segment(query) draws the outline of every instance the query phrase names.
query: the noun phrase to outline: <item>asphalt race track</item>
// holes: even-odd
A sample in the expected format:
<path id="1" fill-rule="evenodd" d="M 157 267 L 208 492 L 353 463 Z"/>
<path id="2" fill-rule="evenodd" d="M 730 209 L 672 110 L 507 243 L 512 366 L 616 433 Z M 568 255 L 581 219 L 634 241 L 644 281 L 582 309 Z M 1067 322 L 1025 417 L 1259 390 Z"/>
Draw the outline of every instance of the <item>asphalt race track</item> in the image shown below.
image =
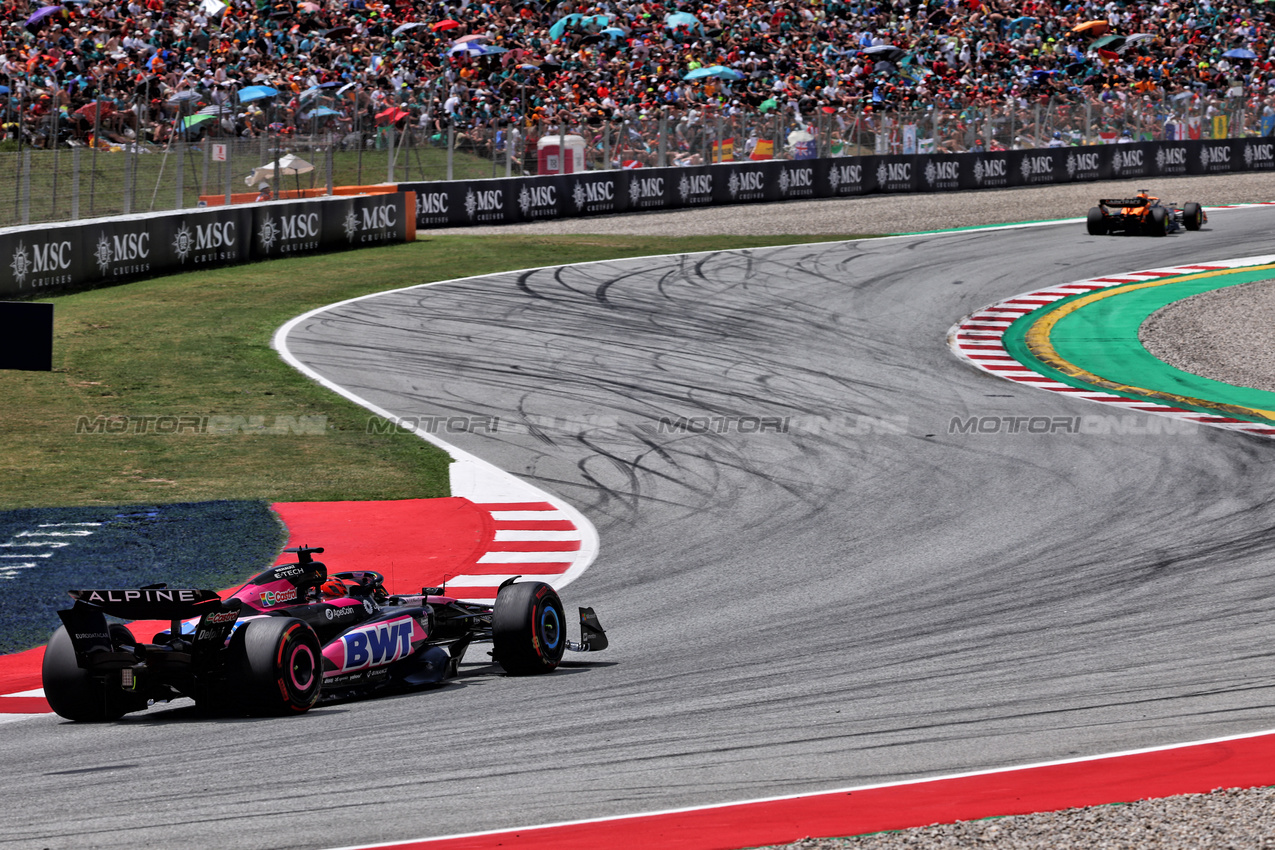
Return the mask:
<path id="1" fill-rule="evenodd" d="M 473 665 L 459 682 L 430 693 L 329 707 L 289 720 L 202 720 L 185 708 L 156 710 L 105 726 L 68 725 L 51 716 L 0 727 L 1 847 L 121 847 L 322 848 L 705 804 L 1035 762 L 1275 728 L 1275 661 L 1271 653 L 1275 550 L 1275 442 L 1201 427 L 1192 433 L 1142 433 L 1144 417 L 1111 413 L 1112 434 L 951 433 L 954 418 L 1108 416 L 1102 406 L 1036 391 L 976 372 L 948 352 L 944 334 L 957 319 L 1002 297 L 1081 277 L 1270 252 L 1275 208 L 1212 212 L 1206 231 L 1163 238 L 1089 238 L 1080 224 L 648 259 L 510 274 L 393 293 L 341 306 L 296 328 L 288 343 L 304 362 L 367 400 L 405 416 L 500 417 L 495 431 L 440 429 L 439 436 L 566 497 L 598 526 L 602 552 L 590 571 L 562 592 L 567 606 L 594 605 L 613 647 L 541 679 L 508 679 Z"/>

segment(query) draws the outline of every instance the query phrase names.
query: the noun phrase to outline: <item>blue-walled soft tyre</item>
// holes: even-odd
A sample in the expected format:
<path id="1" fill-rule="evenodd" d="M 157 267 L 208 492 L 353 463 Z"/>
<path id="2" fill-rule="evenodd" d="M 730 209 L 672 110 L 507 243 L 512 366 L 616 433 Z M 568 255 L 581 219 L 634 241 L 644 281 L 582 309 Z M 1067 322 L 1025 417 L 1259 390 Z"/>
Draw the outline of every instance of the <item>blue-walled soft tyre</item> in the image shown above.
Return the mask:
<path id="1" fill-rule="evenodd" d="M 550 585 L 540 582 L 525 582 L 505 586 L 499 590 L 493 610 L 493 657 L 509 675 L 532 675 L 552 672 L 560 664 L 566 645 L 566 622 L 562 605 L 557 593 Z"/>

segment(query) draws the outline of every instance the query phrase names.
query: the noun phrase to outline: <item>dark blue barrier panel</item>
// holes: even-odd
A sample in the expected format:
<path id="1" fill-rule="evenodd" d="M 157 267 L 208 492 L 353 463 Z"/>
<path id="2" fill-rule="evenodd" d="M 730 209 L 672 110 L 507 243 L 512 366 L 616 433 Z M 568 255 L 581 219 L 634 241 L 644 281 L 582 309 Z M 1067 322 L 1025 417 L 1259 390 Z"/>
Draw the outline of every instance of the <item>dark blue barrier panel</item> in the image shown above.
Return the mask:
<path id="1" fill-rule="evenodd" d="M 746 203 L 771 202 L 780 200 L 779 184 L 778 179 L 781 163 L 774 161 L 726 163 L 711 166 L 714 175 L 713 196 L 717 205 Z M 660 169 L 669 173 L 670 179 L 675 179 L 680 169 Z"/>
<path id="2" fill-rule="evenodd" d="M 627 192 L 621 185 L 622 171 L 605 171 L 576 174 L 563 178 L 569 193 L 563 214 L 574 217 L 612 214 L 627 211 Z"/>
<path id="3" fill-rule="evenodd" d="M 69 224 L 10 231 L 0 235 L 0 295 L 9 296 L 15 295 L 30 296 L 64 288 L 86 277 L 84 242 L 81 232 L 83 225 Z"/>
<path id="4" fill-rule="evenodd" d="M 0 233 L 0 296 L 30 297 L 62 290 L 122 283 L 150 276 L 306 253 L 362 247 L 405 240 L 412 222 L 403 192 L 192 210 L 15 229 Z"/>
<path id="5" fill-rule="evenodd" d="M 446 182 L 399 184 L 401 190 L 418 192 L 418 228 L 510 223 L 564 217 L 819 198 L 849 197 L 879 193 L 964 191 L 1081 182 L 1275 169 L 1275 139 L 1256 138 L 1210 141 L 1191 140 L 949 154 L 881 155 L 812 160 L 719 163 L 707 166 L 647 168 L 625 171 L 452 183 Z"/>
<path id="6" fill-rule="evenodd" d="M 1227 173 L 1247 170 L 1243 158 L 1244 141 L 1240 140 L 1218 140 L 1216 141 L 1201 141 L 1194 143 L 1198 146 L 1195 157 L 1190 158 L 1189 165 L 1195 166 L 1190 173 L 1201 174 Z"/>
<path id="7" fill-rule="evenodd" d="M 660 169 L 637 168 L 621 172 L 623 185 L 626 185 L 627 210 L 631 212 L 660 210 L 674 208 L 681 205 L 676 202 L 678 187 L 675 183 L 682 175 L 669 168 Z M 712 195 L 712 183 L 710 179 L 708 186 L 709 193 L 707 200 L 703 200 L 702 194 L 695 197 L 698 203 L 710 205 L 714 203 Z M 697 167 L 694 171 L 702 174 L 704 167 Z"/>

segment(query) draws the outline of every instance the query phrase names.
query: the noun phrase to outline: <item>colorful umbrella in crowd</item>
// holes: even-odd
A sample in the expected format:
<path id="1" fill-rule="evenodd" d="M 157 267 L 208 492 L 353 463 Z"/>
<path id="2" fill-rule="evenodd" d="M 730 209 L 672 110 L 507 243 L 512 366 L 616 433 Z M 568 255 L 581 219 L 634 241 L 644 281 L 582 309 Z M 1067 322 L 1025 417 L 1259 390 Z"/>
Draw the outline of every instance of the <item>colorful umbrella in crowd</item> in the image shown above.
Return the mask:
<path id="1" fill-rule="evenodd" d="M 460 23 L 452 19 L 445 19 L 434 23 L 431 27 L 431 31 L 436 32 L 458 28 L 462 25 Z"/>
<path id="2" fill-rule="evenodd" d="M 186 116 L 182 119 L 182 129 L 188 129 L 216 116 L 206 113 L 200 113 L 192 115 Z"/>
<path id="3" fill-rule="evenodd" d="M 1037 18 L 1030 16 L 1021 16 L 1009 22 L 1006 28 L 1006 34 L 1012 36 L 1027 29 L 1033 24 L 1037 22 Z"/>
<path id="4" fill-rule="evenodd" d="M 1251 50 L 1243 48 L 1236 48 L 1224 52 L 1222 55 L 1227 58 L 1254 60 L 1258 58 L 1256 53 Z"/>
<path id="5" fill-rule="evenodd" d="M 285 155 L 275 162 L 257 167 L 245 180 L 246 185 L 253 186 L 272 180 L 276 172 L 281 176 L 292 176 L 310 172 L 314 170 L 314 165 L 290 153 Z"/>
<path id="6" fill-rule="evenodd" d="M 695 80 L 710 77 L 714 77 L 727 80 L 738 80 L 743 79 L 744 75 L 739 71 L 720 65 L 713 65 L 715 66 L 703 67 L 691 71 L 684 76 L 682 80 Z"/>
<path id="7" fill-rule="evenodd" d="M 685 26 L 692 30 L 698 29 L 702 29 L 702 24 L 694 15 L 684 12 L 676 12 L 666 15 L 664 26 L 668 29 L 674 29 Z"/>
<path id="8" fill-rule="evenodd" d="M 316 109 L 302 116 L 306 120 L 317 118 L 339 116 L 343 115 L 340 111 L 324 106 Z"/>
<path id="9" fill-rule="evenodd" d="M 589 16 L 574 13 L 566 16 L 554 22 L 551 26 L 549 32 L 550 38 L 555 41 L 561 38 L 564 34 L 567 26 L 578 24 L 586 29 L 595 28 L 595 32 L 606 26 L 612 20 L 610 15 L 601 14 Z"/>
<path id="10" fill-rule="evenodd" d="M 29 27 L 34 25 L 42 21 L 54 13 L 61 12 L 63 7 L 59 5 L 49 6 L 40 8 L 27 19 L 26 24 Z"/>
<path id="11" fill-rule="evenodd" d="M 398 35 L 416 28 L 428 26 L 428 23 L 422 22 L 409 22 L 396 27 L 392 32 L 393 35 Z"/>
<path id="12" fill-rule="evenodd" d="M 115 111 L 114 106 L 111 102 L 101 102 L 95 101 L 79 108 L 73 113 L 79 115 L 89 120 L 96 120 L 99 108 L 103 117 L 111 114 Z"/>
<path id="13" fill-rule="evenodd" d="M 396 106 L 392 106 L 375 115 L 377 122 L 383 124 L 392 124 L 410 115 L 410 113 Z"/>
<path id="14" fill-rule="evenodd" d="M 278 94 L 278 90 L 269 86 L 247 86 L 240 90 L 238 94 L 239 102 L 244 103 L 264 98 L 273 96 Z"/>
<path id="15" fill-rule="evenodd" d="M 1125 42 L 1125 37 L 1118 35 L 1107 35 L 1094 41 L 1089 45 L 1090 49 L 1114 51 L 1119 49 Z"/>
<path id="16" fill-rule="evenodd" d="M 1087 33 L 1094 36 L 1098 36 L 1107 32 L 1109 28 L 1109 22 L 1104 19 L 1084 22 L 1072 28 L 1071 32 L 1080 33 Z"/>

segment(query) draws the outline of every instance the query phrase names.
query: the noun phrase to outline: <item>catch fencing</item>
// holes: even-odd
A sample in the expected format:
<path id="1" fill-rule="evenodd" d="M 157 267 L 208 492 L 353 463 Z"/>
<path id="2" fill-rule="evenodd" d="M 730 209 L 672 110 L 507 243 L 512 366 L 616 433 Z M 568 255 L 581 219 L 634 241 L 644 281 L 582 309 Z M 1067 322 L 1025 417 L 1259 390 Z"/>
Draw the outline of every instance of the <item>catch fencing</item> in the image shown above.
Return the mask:
<path id="1" fill-rule="evenodd" d="M 781 102 L 766 112 L 728 107 L 658 108 L 611 120 L 575 121 L 563 118 L 503 119 L 475 114 L 439 116 L 421 104 L 402 103 L 405 118 L 388 126 L 365 121 L 339 98 L 318 105 L 337 114 L 289 125 L 207 121 L 160 144 L 98 133 L 85 123 L 77 135 L 65 126 L 58 133 L 61 145 L 35 148 L 10 139 L 0 157 L 0 227 L 193 208 L 230 195 L 256 194 L 265 182 L 275 197 L 332 191 L 332 187 L 541 176 L 547 171 L 540 141 L 565 134 L 579 137 L 586 170 L 602 171 L 779 160 L 793 161 L 849 157 L 970 153 L 993 154 L 1057 146 L 1079 155 L 1112 142 L 1201 142 L 1268 137 L 1275 131 L 1275 111 L 1258 98 L 1191 96 L 1158 97 L 1147 95 L 1012 104 L 950 103 L 923 110 L 899 111 L 867 106 L 803 112 Z M 300 173 L 271 173 L 248 184 L 251 173 L 290 154 L 303 160 L 308 168 Z"/>

